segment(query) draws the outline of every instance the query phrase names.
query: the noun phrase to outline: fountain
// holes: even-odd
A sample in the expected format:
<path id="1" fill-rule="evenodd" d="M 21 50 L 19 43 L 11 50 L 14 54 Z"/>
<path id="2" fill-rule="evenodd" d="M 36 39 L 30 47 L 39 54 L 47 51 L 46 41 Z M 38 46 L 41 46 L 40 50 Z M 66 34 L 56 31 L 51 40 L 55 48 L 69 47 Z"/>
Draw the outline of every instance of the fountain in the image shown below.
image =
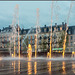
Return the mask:
<path id="1" fill-rule="evenodd" d="M 65 32 L 65 36 L 63 46 L 63 53 L 62 54 L 63 58 L 64 58 L 66 45 L 66 40 L 68 27 L 67 26 L 69 23 L 69 19 L 72 7 L 72 2 L 71 2 L 69 11 L 67 19 L 67 23 Z"/>
<path id="2" fill-rule="evenodd" d="M 32 49 L 30 43 L 28 46 L 28 51 L 27 49 L 28 57 L 27 55 L 29 62 L 31 60 L 32 54 Z"/>
<path id="3" fill-rule="evenodd" d="M 62 57 L 54 58 L 51 56 L 52 52 L 51 49 L 52 51 L 52 14 L 51 16 L 51 31 L 50 40 L 51 38 L 50 43 L 50 50 L 47 54 L 47 58 L 45 57 L 37 57 L 37 47 L 38 43 L 36 42 L 38 42 L 37 35 L 38 37 L 37 27 L 36 27 L 35 42 L 35 58 L 32 58 L 32 48 L 30 43 L 28 46 L 28 48 L 27 53 L 28 53 L 27 57 L 20 57 L 20 41 L 19 30 L 19 26 L 18 27 L 18 35 L 16 35 L 16 32 L 14 32 L 15 30 L 14 26 L 13 26 L 13 30 L 14 36 L 13 34 L 14 40 L 14 54 L 12 54 L 12 58 L 10 57 L 0 58 L 0 65 L 1 63 L 0 68 L 3 70 L 0 70 L 1 73 L 0 74 L 3 74 L 1 75 L 5 74 L 12 75 L 10 74 L 14 75 L 16 74 L 21 75 L 19 74 L 32 75 L 30 74 L 35 75 L 33 74 L 38 75 L 36 74 L 40 75 L 38 74 L 43 75 L 47 75 L 55 73 L 60 74 L 64 74 L 69 73 L 65 70 L 68 68 L 68 69 L 70 68 L 69 72 L 70 70 L 70 74 L 71 73 L 75 74 L 74 72 L 72 72 L 75 68 L 72 68 L 72 64 L 73 65 L 75 64 L 74 60 L 75 62 L 75 58 L 66 58 L 66 56 L 63 60 Z M 15 43 L 16 45 L 15 41 L 16 37 L 18 37 L 18 54 L 19 56 L 17 57 L 21 58 L 19 60 L 16 56 L 16 54 L 15 49 L 16 51 Z M 65 44 L 66 40 L 64 43 L 63 50 L 64 48 L 63 52 L 63 56 L 64 58 L 65 50 Z M 32 29 L 31 29 L 27 32 L 29 33 L 25 36 L 25 39 L 30 32 Z M 72 52 L 72 57 L 75 56 L 75 52 Z M 2 71 L 7 71 L 7 73 L 5 72 Z M 70 64 L 69 65 L 69 66 L 66 65 Z M 51 13 L 53 13 L 52 11 Z M 15 24 L 11 24 L 13 25 Z M 52 5 L 53 7 L 53 4 Z M 52 9 L 53 11 L 53 8 Z M 18 24 L 19 25 L 19 22 Z M 70 62 L 67 62 L 68 61 Z M 73 64 L 72 63 L 73 61 Z"/>
<path id="4" fill-rule="evenodd" d="M 37 74 L 37 62 L 35 60 L 34 65 L 34 74 Z"/>
<path id="5" fill-rule="evenodd" d="M 37 35 L 35 35 L 35 59 L 37 56 Z"/>
<path id="6" fill-rule="evenodd" d="M 72 58 L 75 57 L 75 52 L 73 50 L 72 53 L 72 57 L 71 55 Z"/>
<path id="7" fill-rule="evenodd" d="M 52 1 L 51 11 L 52 9 L 51 14 L 51 30 L 50 41 L 50 50 L 47 54 L 48 56 L 46 57 L 49 57 L 51 59 L 52 47 L 52 23 L 53 11 L 53 3 Z"/>
<path id="8" fill-rule="evenodd" d="M 49 58 L 49 54 L 50 55 L 48 51 L 47 53 L 47 58 Z"/>

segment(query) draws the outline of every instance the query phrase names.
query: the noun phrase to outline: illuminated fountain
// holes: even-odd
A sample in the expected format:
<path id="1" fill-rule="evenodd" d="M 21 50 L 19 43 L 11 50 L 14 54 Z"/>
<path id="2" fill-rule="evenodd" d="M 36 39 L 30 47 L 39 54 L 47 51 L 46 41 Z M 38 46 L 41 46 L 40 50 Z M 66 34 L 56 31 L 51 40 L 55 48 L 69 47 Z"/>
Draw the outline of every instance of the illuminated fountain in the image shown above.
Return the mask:
<path id="1" fill-rule="evenodd" d="M 31 75 L 32 73 L 32 63 L 30 62 L 26 63 L 28 64 L 28 75 Z"/>
<path id="2" fill-rule="evenodd" d="M 20 59 L 20 42 L 19 29 L 19 7 L 17 3 L 16 5 L 13 18 L 12 24 L 12 28 L 13 32 L 12 30 L 12 35 L 14 39 L 13 38 L 14 46 L 14 55 L 13 53 L 14 57 L 15 59 L 16 53 L 16 46 L 15 48 L 16 44 L 16 38 L 18 38 L 18 56 Z M 18 23 L 18 27 L 16 28 L 18 28 L 18 32 L 17 32 L 15 27 L 16 23 Z"/>
<path id="3" fill-rule="evenodd" d="M 50 41 L 50 50 L 47 54 L 47 59 L 49 57 L 51 60 L 52 48 L 52 23 L 53 11 L 53 3 L 52 1 L 52 5 L 51 10 L 52 8 L 51 13 L 51 30 Z"/>
<path id="4" fill-rule="evenodd" d="M 61 73 L 66 74 L 65 66 L 65 62 L 63 60 L 62 64 L 62 68 L 63 72 Z"/>
<path id="5" fill-rule="evenodd" d="M 22 59 L 22 57 L 20 58 L 20 42 L 19 30 L 19 26 L 18 27 L 18 31 L 17 36 L 16 33 L 17 32 L 13 32 L 13 34 L 12 34 L 14 38 L 13 42 L 14 40 L 14 53 L 12 54 L 12 58 L 10 57 L 11 58 L 8 57 L 4 58 L 0 58 L 0 62 L 1 60 L 0 65 L 1 63 L 0 67 L 4 68 L 5 71 L 9 70 L 8 73 L 9 75 L 14 74 L 12 75 L 17 74 L 21 74 L 22 73 L 26 75 L 28 74 L 29 75 L 33 74 L 31 75 L 35 74 L 36 75 L 38 74 L 42 75 L 46 75 L 46 73 L 49 73 L 51 75 L 52 73 L 57 71 L 61 73 L 61 71 L 60 72 L 61 68 L 63 72 L 62 73 L 65 74 L 67 73 L 66 69 L 66 65 L 68 68 L 70 66 L 71 68 L 71 65 L 67 66 L 68 64 L 72 64 L 68 62 L 64 62 L 65 60 L 72 61 L 73 60 L 74 62 L 75 58 L 74 60 L 71 58 L 66 58 L 62 59 L 61 57 L 56 58 L 52 58 L 51 53 L 52 55 L 52 50 L 51 52 L 52 48 L 52 15 L 51 17 L 51 28 L 50 43 L 50 49 L 48 53 L 47 54 L 47 58 L 45 57 L 37 57 L 37 46 L 38 48 L 37 44 L 38 46 L 37 40 L 38 42 L 38 30 L 37 29 L 39 28 L 36 27 L 35 42 L 35 58 L 32 58 L 32 47 L 30 43 L 28 46 L 28 48 L 27 53 L 28 53 L 27 57 L 23 57 Z M 18 56 L 20 59 L 19 60 L 16 56 L 16 47 L 15 46 L 16 42 L 15 41 L 16 37 L 18 38 L 18 54 L 19 56 Z M 64 56 L 65 52 L 65 48 L 66 44 L 65 46 L 66 41 L 64 41 L 63 50 L 63 58 Z M 25 38 L 26 38 L 32 29 L 32 27 L 28 32 L 28 34 L 26 34 Z M 75 56 L 75 52 L 72 52 L 72 57 Z M 13 27 L 13 31 L 15 31 L 15 30 Z M 3 69 L 2 72 L 4 75 Z M 74 67 L 75 65 L 73 65 L 73 69 Z M 24 73 L 28 72 L 27 73 L 27 74 Z M 24 40 L 23 41 L 25 44 Z M 46 59 L 49 58 L 51 59 Z M 1 66 L 4 65 L 3 67 Z M 14 25 L 13 23 L 12 25 Z M 28 61 L 27 59 L 28 57 Z M 52 9 L 53 11 L 53 8 Z M 18 24 L 19 25 L 19 22 Z M 11 64 L 13 65 L 10 65 Z"/>
<path id="6" fill-rule="evenodd" d="M 72 55 L 71 57 L 73 57 L 71 58 L 75 57 L 75 52 L 73 50 Z"/>
<path id="7" fill-rule="evenodd" d="M 34 65 L 34 74 L 37 74 L 37 62 L 35 60 Z"/>
<path id="8" fill-rule="evenodd" d="M 65 54 L 66 42 L 67 33 L 68 27 L 67 26 L 69 23 L 69 19 L 72 7 L 72 2 L 71 2 L 69 11 L 67 19 L 66 29 L 65 32 L 65 36 L 63 44 L 63 52 L 62 55 L 64 59 Z"/>
<path id="9" fill-rule="evenodd" d="M 51 61 L 48 61 L 47 63 L 49 74 L 51 75 Z"/>
<path id="10" fill-rule="evenodd" d="M 28 57 L 27 55 L 29 62 L 31 60 L 32 56 L 32 49 L 30 43 L 28 46 L 28 51 L 27 49 Z"/>
<path id="11" fill-rule="evenodd" d="M 48 51 L 47 53 L 47 58 L 49 58 L 49 54 L 50 55 Z"/>

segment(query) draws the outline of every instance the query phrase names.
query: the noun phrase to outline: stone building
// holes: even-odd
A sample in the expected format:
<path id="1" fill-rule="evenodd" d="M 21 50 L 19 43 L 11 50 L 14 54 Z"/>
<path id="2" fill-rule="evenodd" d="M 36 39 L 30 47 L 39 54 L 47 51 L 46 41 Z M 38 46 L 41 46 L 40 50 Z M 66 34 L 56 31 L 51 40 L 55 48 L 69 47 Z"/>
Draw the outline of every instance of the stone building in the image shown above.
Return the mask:
<path id="1" fill-rule="evenodd" d="M 19 26 L 19 30 L 20 34 L 19 32 L 20 38 L 20 48 L 21 52 L 27 52 L 27 48 L 28 44 L 31 44 L 33 52 L 35 51 L 35 46 L 36 32 L 36 28 L 24 29 L 23 27 L 22 30 Z M 39 34 L 38 32 L 37 39 L 37 51 L 40 52 L 44 52 L 47 51 L 45 52 L 49 51 L 50 45 L 50 39 L 51 27 L 49 26 L 44 25 L 46 26 L 38 28 Z M 14 49 L 14 34 L 13 30 L 11 26 L 7 27 L 6 27 L 1 30 L 0 31 L 0 50 L 3 49 L 9 49 L 7 50 L 11 53 L 13 53 Z M 66 28 L 66 23 L 62 22 L 62 24 L 58 25 L 56 22 L 55 25 L 52 26 L 52 49 L 55 48 L 63 48 L 63 44 L 61 47 L 59 43 L 59 42 L 62 38 L 61 37 Z M 68 26 L 68 32 L 67 30 L 68 36 L 68 44 L 66 48 L 66 51 L 69 52 L 75 51 L 75 26 Z M 18 37 L 17 39 L 18 35 L 17 36 L 18 32 L 17 34 L 18 30 L 18 25 L 16 25 L 15 29 L 16 27 L 16 36 L 15 41 L 16 53 L 18 53 Z"/>

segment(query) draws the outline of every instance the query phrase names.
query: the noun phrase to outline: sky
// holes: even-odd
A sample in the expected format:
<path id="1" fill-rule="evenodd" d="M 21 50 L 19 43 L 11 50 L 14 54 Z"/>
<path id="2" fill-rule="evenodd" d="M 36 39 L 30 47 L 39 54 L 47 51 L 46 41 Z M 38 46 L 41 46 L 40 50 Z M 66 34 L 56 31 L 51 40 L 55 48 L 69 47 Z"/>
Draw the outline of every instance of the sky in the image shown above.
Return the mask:
<path id="1" fill-rule="evenodd" d="M 13 18 L 13 14 L 14 16 L 15 10 L 14 12 L 16 4 L 20 5 L 19 6 L 19 13 L 18 11 L 19 15 L 19 24 L 21 28 L 26 28 L 24 29 L 34 27 L 36 26 L 37 19 L 35 18 L 37 18 L 37 14 L 36 9 L 39 8 L 39 26 L 41 26 L 41 27 L 45 25 L 50 26 L 51 24 L 51 10 L 52 12 L 51 7 L 52 1 L 0 1 L 0 29 L 3 29 L 1 28 L 6 27 L 12 24 Z M 69 26 L 75 25 L 75 1 L 72 1 L 72 7 L 69 15 L 69 19 L 68 19 L 67 19 L 70 8 L 71 1 L 54 1 L 53 4 L 53 12 L 52 21 L 52 25 L 56 24 L 54 23 L 61 24 L 63 22 L 67 22 L 67 20 L 69 20 Z"/>

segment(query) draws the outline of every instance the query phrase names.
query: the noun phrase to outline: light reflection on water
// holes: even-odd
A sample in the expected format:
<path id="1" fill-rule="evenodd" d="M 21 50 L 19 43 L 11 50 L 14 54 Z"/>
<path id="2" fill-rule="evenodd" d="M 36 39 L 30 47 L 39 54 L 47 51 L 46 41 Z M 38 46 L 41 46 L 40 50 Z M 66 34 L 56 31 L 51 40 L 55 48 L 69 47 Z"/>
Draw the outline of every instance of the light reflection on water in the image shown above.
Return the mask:
<path id="1" fill-rule="evenodd" d="M 34 65 L 34 74 L 37 74 L 37 62 L 35 60 Z"/>
<path id="2" fill-rule="evenodd" d="M 47 64 L 49 74 L 51 75 L 51 61 L 48 61 Z"/>
<path id="3" fill-rule="evenodd" d="M 32 63 L 30 62 L 28 62 L 28 75 L 32 74 Z"/>
<path id="4" fill-rule="evenodd" d="M 75 62 L 72 62 L 72 69 L 74 70 L 72 70 L 74 73 L 75 75 Z"/>
<path id="5" fill-rule="evenodd" d="M 18 74 L 20 74 L 20 59 L 18 62 Z"/>
<path id="6" fill-rule="evenodd" d="M 0 60 L 0 75 L 6 75 L 5 73 L 7 72 L 8 74 L 7 75 L 16 75 L 14 74 L 21 75 L 40 75 L 38 74 L 43 75 L 43 73 L 47 73 L 44 75 L 56 75 L 53 73 L 57 73 L 58 75 L 62 74 L 60 75 L 66 75 L 70 70 L 70 73 L 75 74 L 75 60 L 71 61 L 66 61 L 68 60 L 64 61 L 66 60 L 59 61 L 55 61 L 53 60 L 54 61 L 49 60 L 39 59 L 34 60 L 36 59 L 32 59 L 32 61 L 22 60 Z M 68 67 L 70 69 L 68 72 Z M 5 66 L 2 66 L 3 65 Z M 59 73 L 61 74 L 58 74 Z"/>
<path id="7" fill-rule="evenodd" d="M 15 71 L 15 60 L 14 62 L 14 73 Z"/>
<path id="8" fill-rule="evenodd" d="M 62 65 L 62 70 L 63 70 L 62 74 L 66 74 L 66 69 L 65 71 L 66 66 L 65 68 L 65 62 L 63 60 Z"/>

